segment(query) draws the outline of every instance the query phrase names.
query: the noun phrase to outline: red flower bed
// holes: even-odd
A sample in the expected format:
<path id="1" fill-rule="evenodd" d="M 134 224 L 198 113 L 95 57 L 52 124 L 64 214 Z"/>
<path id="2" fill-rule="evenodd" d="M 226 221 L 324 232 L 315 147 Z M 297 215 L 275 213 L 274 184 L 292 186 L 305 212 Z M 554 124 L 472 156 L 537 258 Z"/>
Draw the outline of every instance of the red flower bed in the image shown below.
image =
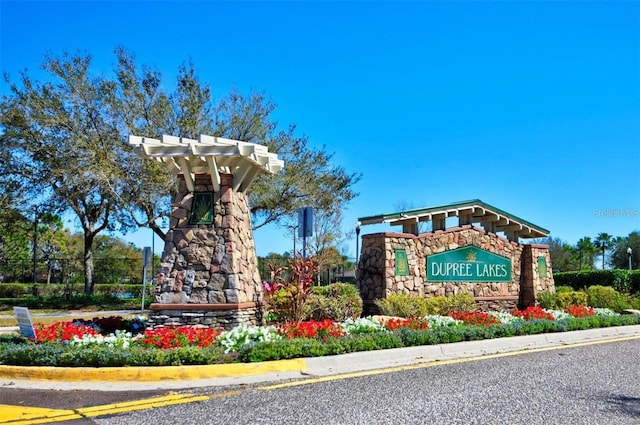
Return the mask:
<path id="1" fill-rule="evenodd" d="M 478 311 L 474 312 L 469 312 L 455 311 L 450 313 L 450 317 L 463 322 L 466 324 L 480 326 L 489 326 L 501 323 L 496 317 L 492 316 L 487 313 Z"/>
<path id="2" fill-rule="evenodd" d="M 329 319 L 325 319 L 321 321 L 292 322 L 282 325 L 277 331 L 288 339 L 299 338 L 309 338 L 325 340 L 330 337 L 338 337 L 346 335 L 339 324 Z"/>
<path id="3" fill-rule="evenodd" d="M 593 308 L 581 305 L 576 305 L 568 307 L 563 310 L 572 316 L 580 318 L 583 317 L 590 317 L 595 315 L 596 313 Z"/>
<path id="4" fill-rule="evenodd" d="M 140 344 L 154 346 L 164 349 L 168 349 L 192 345 L 199 347 L 204 347 L 212 345 L 217 337 L 219 336 L 222 330 L 218 328 L 210 328 L 186 326 L 180 326 L 176 327 L 167 327 L 146 330 L 140 342 Z"/>
<path id="5" fill-rule="evenodd" d="M 405 319 L 399 318 L 393 318 L 385 322 L 384 326 L 392 332 L 402 328 L 406 328 L 414 330 L 424 330 L 428 329 L 428 323 L 420 318 L 409 318 Z"/>
<path id="6" fill-rule="evenodd" d="M 533 319 L 550 320 L 555 320 L 554 316 L 550 313 L 546 312 L 543 308 L 536 306 L 531 306 L 523 310 L 514 310 L 510 313 L 514 316 L 516 316 L 528 321 Z"/>
<path id="7" fill-rule="evenodd" d="M 97 335 L 98 333 L 92 326 L 88 326 L 81 324 L 77 324 L 70 321 L 58 322 L 48 325 L 39 324 L 39 323 L 34 324 L 34 327 L 36 335 L 35 342 L 39 343 L 50 342 L 68 341 L 73 339 L 74 335 L 80 338 L 84 335 Z"/>

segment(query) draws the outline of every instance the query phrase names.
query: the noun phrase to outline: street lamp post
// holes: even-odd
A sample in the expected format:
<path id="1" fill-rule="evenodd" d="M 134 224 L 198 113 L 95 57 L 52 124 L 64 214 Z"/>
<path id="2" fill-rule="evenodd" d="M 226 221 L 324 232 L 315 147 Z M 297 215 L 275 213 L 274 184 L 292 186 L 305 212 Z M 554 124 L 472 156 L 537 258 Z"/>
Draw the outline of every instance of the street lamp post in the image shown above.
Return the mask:
<path id="1" fill-rule="evenodd" d="M 35 210 L 34 218 L 33 241 L 33 281 L 34 285 L 37 284 L 37 239 L 38 225 L 39 217 L 38 208 L 36 205 Z"/>
<path id="2" fill-rule="evenodd" d="M 356 231 L 356 265 L 358 264 L 359 260 L 359 239 L 361 222 L 357 220 L 355 229 Z"/>
<path id="3" fill-rule="evenodd" d="M 628 260 L 628 264 L 629 270 L 632 270 L 632 249 L 633 248 L 629 247 L 627 249 Z"/>
<path id="4" fill-rule="evenodd" d="M 293 249 L 292 258 L 295 258 L 296 254 L 296 230 L 298 229 L 298 225 L 290 225 L 286 227 L 290 228 L 292 230 L 293 242 Z"/>

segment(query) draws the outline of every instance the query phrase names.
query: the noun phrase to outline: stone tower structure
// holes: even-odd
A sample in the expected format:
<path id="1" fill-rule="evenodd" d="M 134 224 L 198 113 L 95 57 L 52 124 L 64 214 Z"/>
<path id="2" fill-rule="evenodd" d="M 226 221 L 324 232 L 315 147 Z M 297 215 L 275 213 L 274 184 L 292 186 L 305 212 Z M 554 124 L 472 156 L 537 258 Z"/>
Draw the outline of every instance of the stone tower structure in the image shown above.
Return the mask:
<path id="1" fill-rule="evenodd" d="M 156 278 L 154 301 L 150 307 L 149 321 L 151 326 L 190 324 L 217 325 L 229 328 L 244 324 L 258 324 L 262 322 L 262 285 L 259 274 L 248 203 L 247 190 L 259 173 L 275 173 L 284 166 L 275 153 L 269 153 L 265 146 L 239 141 L 203 135 L 197 140 L 167 136 L 159 140 L 130 135 L 129 141 L 141 154 L 160 161 L 176 174 L 179 184 L 172 206 L 172 211 L 159 273 Z"/>

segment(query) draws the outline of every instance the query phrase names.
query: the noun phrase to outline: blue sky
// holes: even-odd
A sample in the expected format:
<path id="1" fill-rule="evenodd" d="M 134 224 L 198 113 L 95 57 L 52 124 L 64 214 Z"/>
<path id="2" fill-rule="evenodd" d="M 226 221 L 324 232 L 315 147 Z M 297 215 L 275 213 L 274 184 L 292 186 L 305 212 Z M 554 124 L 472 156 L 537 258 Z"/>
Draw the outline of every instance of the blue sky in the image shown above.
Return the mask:
<path id="1" fill-rule="evenodd" d="M 355 188 L 359 195 L 344 212 L 344 229 L 352 229 L 358 217 L 394 212 L 400 203 L 418 208 L 477 198 L 551 231 L 551 235 L 573 244 L 581 237 L 606 232 L 619 237 L 640 229 L 640 1 L 493 2 L 366 2 L 239 2 L 101 1 L 97 2 L 35 1 L 0 1 L 1 28 L 1 69 L 15 78 L 26 67 L 35 78 L 45 52 L 84 51 L 93 54 L 95 70 L 109 74 L 114 64 L 113 47 L 123 45 L 135 54 L 139 62 L 161 69 L 168 84 L 174 79 L 178 66 L 191 58 L 202 81 L 209 83 L 216 98 L 233 88 L 264 90 L 278 105 L 276 116 L 281 125 L 297 124 L 299 133 L 308 135 L 312 143 L 334 153 L 335 163 L 363 176 Z M 258 230 L 255 234 L 258 255 L 291 250 L 290 231 L 273 227 Z M 151 232 L 147 229 L 125 237 L 140 246 L 151 245 Z M 363 233 L 393 228 L 376 226 L 363 228 Z M 355 256 L 355 240 L 347 245 L 347 255 Z M 156 240 L 156 251 L 161 250 L 162 241 Z"/>

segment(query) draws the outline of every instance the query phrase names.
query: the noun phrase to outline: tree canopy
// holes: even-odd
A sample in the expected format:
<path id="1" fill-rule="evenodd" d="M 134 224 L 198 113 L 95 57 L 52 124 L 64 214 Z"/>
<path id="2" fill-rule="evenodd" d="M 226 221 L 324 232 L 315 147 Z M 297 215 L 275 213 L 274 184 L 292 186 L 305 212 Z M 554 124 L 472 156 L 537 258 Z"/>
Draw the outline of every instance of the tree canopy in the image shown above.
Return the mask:
<path id="1" fill-rule="evenodd" d="M 138 66 L 133 55 L 120 46 L 115 51 L 116 65 L 112 75 L 91 70 L 92 56 L 84 53 L 45 56 L 42 66 L 48 77 L 42 81 L 32 79 L 27 71 L 22 71 L 18 83 L 5 76 L 10 92 L 0 100 L 0 200 L 23 212 L 38 206 L 41 211 L 56 213 L 72 212 L 84 233 L 85 293 L 93 293 L 93 242 L 102 231 L 127 231 L 142 226 L 148 226 L 164 239 L 163 225 L 170 212 L 170 195 L 175 186 L 175 179 L 157 163 L 136 155 L 126 142 L 129 134 L 158 138 L 163 134 L 194 138 L 205 134 L 264 144 L 286 162 L 284 170 L 276 175 L 263 175 L 255 182 L 249 197 L 255 229 L 270 223 L 278 223 L 294 214 L 301 206 L 311 206 L 324 210 L 336 210 L 357 195 L 352 188 L 361 176 L 331 163 L 332 155 L 323 147 L 313 147 L 307 137 L 298 135 L 294 124 L 281 128 L 272 116 L 276 106 L 264 93 L 252 91 L 246 96 L 234 88 L 214 102 L 209 85 L 200 81 L 191 62 L 179 66 L 174 91 L 168 92 L 161 73 L 149 66 Z"/>

